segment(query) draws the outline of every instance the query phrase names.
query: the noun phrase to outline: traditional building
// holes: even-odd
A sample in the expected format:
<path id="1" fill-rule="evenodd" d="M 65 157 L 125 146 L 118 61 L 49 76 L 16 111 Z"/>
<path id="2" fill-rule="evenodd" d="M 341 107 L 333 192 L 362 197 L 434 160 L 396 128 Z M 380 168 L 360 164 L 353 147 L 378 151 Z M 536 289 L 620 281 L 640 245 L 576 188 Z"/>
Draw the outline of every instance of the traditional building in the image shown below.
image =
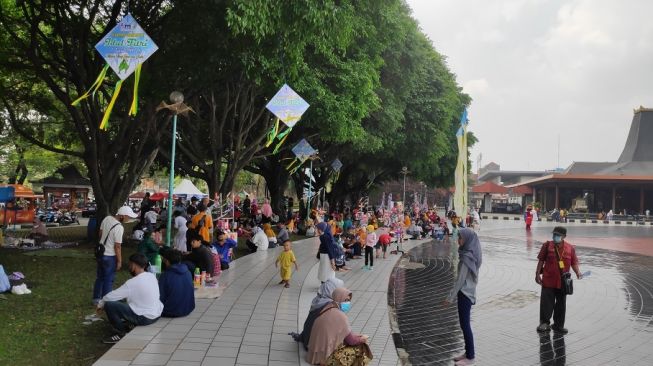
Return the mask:
<path id="1" fill-rule="evenodd" d="M 562 208 L 582 212 L 596 212 L 612 210 L 618 214 L 645 214 L 647 210 L 653 211 L 653 109 L 641 107 L 635 111 L 626 143 L 622 153 L 617 162 L 576 162 L 563 171 L 509 186 L 507 188 L 514 188 L 525 185 L 532 188 L 535 201 L 541 202 L 544 209 Z"/>
<path id="2" fill-rule="evenodd" d="M 59 169 L 52 176 L 36 181 L 31 181 L 35 190 L 41 189 L 47 206 L 56 205 L 68 209 L 72 209 L 80 207 L 87 202 L 92 191 L 92 187 L 90 181 L 82 175 L 74 165 L 70 165 Z"/>

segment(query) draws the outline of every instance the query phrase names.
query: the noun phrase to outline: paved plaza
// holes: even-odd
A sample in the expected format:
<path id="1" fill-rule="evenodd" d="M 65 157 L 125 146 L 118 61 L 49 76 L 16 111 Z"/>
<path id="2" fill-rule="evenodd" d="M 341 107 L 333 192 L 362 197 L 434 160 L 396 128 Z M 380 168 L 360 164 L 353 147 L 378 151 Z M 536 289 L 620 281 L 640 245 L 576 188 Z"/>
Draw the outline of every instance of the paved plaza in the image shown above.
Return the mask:
<path id="1" fill-rule="evenodd" d="M 582 271 L 592 271 L 591 277 L 575 282 L 575 294 L 567 298 L 567 326 L 570 332 L 565 337 L 552 334 L 539 335 L 535 330 L 539 320 L 539 288 L 534 281 L 537 254 L 542 241 L 548 238 L 553 224 L 538 224 L 528 236 L 519 223 L 485 222 L 480 234 L 484 250 L 484 261 L 480 274 L 477 303 L 472 309 L 472 325 L 475 336 L 477 365 L 653 365 L 653 352 L 650 347 L 653 342 L 653 257 L 581 246 L 593 244 L 594 237 L 613 238 L 612 248 L 622 250 L 631 248 L 631 242 L 645 241 L 653 247 L 653 228 L 600 228 L 583 225 L 568 225 L 570 242 L 576 244 Z M 406 360 L 415 365 L 452 364 L 451 358 L 462 352 L 464 346 L 455 307 L 441 305 L 454 280 L 457 254 L 454 246 L 448 243 L 430 243 L 413 248 L 409 253 L 410 261 L 404 259 L 393 273 L 389 301 L 396 310 L 398 326 L 397 346 L 408 353 Z M 601 240 L 600 246 L 604 247 L 607 240 Z"/>
<path id="2" fill-rule="evenodd" d="M 541 242 L 549 237 L 553 223 L 539 223 L 528 236 L 519 222 L 485 221 L 479 234 L 485 251 L 478 292 L 478 302 L 472 311 L 472 325 L 475 332 L 478 365 L 653 365 L 653 352 L 648 345 L 653 344 L 653 257 L 632 253 L 632 243 L 653 245 L 653 227 L 595 227 L 579 224 L 569 224 L 569 241 L 576 245 L 582 271 L 593 271 L 591 276 L 575 283 L 576 293 L 568 299 L 567 326 L 571 332 L 563 337 L 548 335 L 541 337 L 535 331 L 538 322 L 539 288 L 534 282 L 535 258 Z M 301 269 L 295 273 L 289 290 L 277 285 L 279 278 L 274 263 L 279 248 L 239 258 L 221 277 L 221 286 L 225 287 L 223 295 L 215 300 L 198 299 L 195 311 L 187 317 L 178 319 L 161 319 L 154 325 L 136 328 L 94 364 L 97 365 L 303 365 L 304 350 L 286 334 L 301 329 L 318 284 L 316 252 L 319 244 L 317 237 L 295 243 L 293 248 Z M 455 244 L 412 239 L 405 246 L 408 256 L 393 255 L 376 263 L 373 271 L 362 271 L 362 260 L 348 262 L 353 271 L 337 274 L 353 292 L 353 307 L 349 315 L 354 331 L 370 335 L 374 359 L 371 365 L 425 365 L 452 364 L 451 357 L 462 350 L 462 335 L 459 329 L 455 307 L 444 307 L 442 302 L 452 285 L 457 254 Z M 601 249 L 608 244 L 615 250 Z M 614 238 L 612 245 L 606 238 Z"/>

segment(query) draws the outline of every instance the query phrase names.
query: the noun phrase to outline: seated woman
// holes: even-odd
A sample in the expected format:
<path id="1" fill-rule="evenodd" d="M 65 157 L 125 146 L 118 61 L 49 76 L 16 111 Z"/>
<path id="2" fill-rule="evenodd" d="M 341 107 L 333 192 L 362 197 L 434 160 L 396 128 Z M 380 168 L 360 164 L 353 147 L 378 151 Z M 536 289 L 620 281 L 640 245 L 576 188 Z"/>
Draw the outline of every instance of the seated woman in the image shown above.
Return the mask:
<path id="1" fill-rule="evenodd" d="M 316 295 L 312 300 L 310 309 L 301 334 L 295 333 L 290 333 L 294 340 L 303 344 L 305 349 L 308 350 L 308 346 L 313 325 L 315 321 L 320 314 L 320 311 L 327 305 L 333 302 L 332 295 L 333 291 L 337 288 L 344 287 L 344 282 L 337 278 L 330 278 L 320 285 Z"/>
<path id="2" fill-rule="evenodd" d="M 266 236 L 267 236 L 269 245 L 268 248 L 273 248 L 277 246 L 277 239 L 276 235 L 272 229 L 271 225 L 270 223 L 266 223 L 262 225 L 262 226 Z"/>
<path id="3" fill-rule="evenodd" d="M 29 235 L 29 238 L 33 239 L 36 245 L 40 245 L 44 242 L 48 240 L 48 234 L 46 225 L 37 217 L 35 217 L 33 222 L 33 226 L 31 231 Z"/>
<path id="4" fill-rule="evenodd" d="M 365 347 L 369 336 L 352 333 L 348 317 L 344 314 L 351 309 L 351 291 L 344 288 L 336 288 L 332 293 L 332 302 L 324 306 L 315 320 L 311 330 L 306 357 L 307 362 L 314 365 L 328 365 L 332 364 L 351 365 L 367 365 L 372 357 L 369 347 Z"/>

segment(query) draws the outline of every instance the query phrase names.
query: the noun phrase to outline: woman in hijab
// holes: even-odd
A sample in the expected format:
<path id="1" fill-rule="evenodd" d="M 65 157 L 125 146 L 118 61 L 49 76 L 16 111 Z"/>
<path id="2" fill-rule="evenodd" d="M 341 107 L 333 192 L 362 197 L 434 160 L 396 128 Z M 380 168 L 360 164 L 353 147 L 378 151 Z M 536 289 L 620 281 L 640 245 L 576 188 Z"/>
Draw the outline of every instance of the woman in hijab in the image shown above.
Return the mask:
<path id="1" fill-rule="evenodd" d="M 316 226 L 319 236 L 320 244 L 318 253 L 320 262 L 318 272 L 318 279 L 323 283 L 330 278 L 335 278 L 335 272 L 336 268 L 335 261 L 338 253 L 334 239 L 331 233 L 329 225 L 325 222 L 321 222 Z"/>
<path id="2" fill-rule="evenodd" d="M 310 309 L 301 334 L 294 333 L 290 333 L 295 341 L 303 343 L 305 349 L 308 350 L 308 346 L 311 332 L 314 323 L 320 314 L 320 311 L 327 305 L 333 302 L 332 294 L 335 289 L 344 287 L 344 283 L 342 280 L 335 278 L 330 278 L 319 287 L 317 294 L 312 301 Z"/>
<path id="3" fill-rule="evenodd" d="M 306 356 L 306 361 L 311 364 L 316 365 L 367 365 L 372 358 L 371 353 L 366 345 L 369 336 L 353 333 L 346 313 L 351 309 L 351 291 L 345 288 L 337 288 L 331 293 L 333 301 L 323 307 L 312 328 Z"/>
<path id="4" fill-rule="evenodd" d="M 36 245 L 40 245 L 44 242 L 48 240 L 48 234 L 46 225 L 37 217 L 35 217 L 33 222 L 33 226 L 31 231 L 29 237 L 33 239 Z"/>
<path id="5" fill-rule="evenodd" d="M 455 365 L 459 366 L 470 365 L 474 363 L 475 354 L 474 347 L 473 335 L 470 323 L 471 306 L 476 303 L 476 288 L 478 281 L 479 270 L 482 263 L 482 252 L 480 242 L 476 234 L 472 229 L 466 228 L 460 228 L 458 240 L 459 251 L 458 276 L 451 292 L 445 303 L 452 303 L 457 301 L 457 305 L 460 325 L 463 333 L 465 344 L 465 353 L 454 358 Z"/>

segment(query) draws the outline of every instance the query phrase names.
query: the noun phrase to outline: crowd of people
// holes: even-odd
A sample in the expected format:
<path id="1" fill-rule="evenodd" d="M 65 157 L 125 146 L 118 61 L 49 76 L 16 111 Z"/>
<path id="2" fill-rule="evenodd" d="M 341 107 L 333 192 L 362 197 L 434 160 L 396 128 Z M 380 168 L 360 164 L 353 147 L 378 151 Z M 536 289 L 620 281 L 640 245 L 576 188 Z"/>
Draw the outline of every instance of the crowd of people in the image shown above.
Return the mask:
<path id="1" fill-rule="evenodd" d="M 480 216 L 475 209 L 464 219 L 451 210 L 441 218 L 435 209 L 392 210 L 359 208 L 349 211 L 328 213 L 314 209 L 306 219 L 300 221 L 295 213 L 287 215 L 287 219 L 274 222 L 273 211 L 243 205 L 243 214 L 233 227 L 212 219 L 210 208 L 211 201 L 205 200 L 178 201 L 173 208 L 175 234 L 173 247 L 162 246 L 162 226 L 155 208 L 145 207 L 133 235 L 138 241 L 137 252 L 129 257 L 128 268 L 132 277 L 116 290 L 112 290 L 115 272 L 121 268 L 124 221 L 138 217 L 129 206 L 121 207 L 115 215 L 105 218 L 100 227 L 100 240 L 105 251 L 98 259 L 97 276 L 92 297 L 98 313 L 105 312 L 116 333 L 103 341 L 116 344 L 133 326 L 152 324 L 160 317 L 178 317 L 188 315 L 195 307 L 193 272 L 197 270 L 213 278 L 229 268 L 236 242 L 232 233 L 245 238 L 247 248 L 252 253 L 282 246 L 274 264 L 279 268 L 280 286 L 290 287 L 293 270 L 300 270 L 289 239 L 292 233 L 318 237 L 320 244 L 317 252 L 319 288 L 301 332 L 292 334 L 307 350 L 306 361 L 312 364 L 328 365 L 335 364 L 367 364 L 372 357 L 368 344 L 369 337 L 353 332 L 346 314 L 351 308 L 352 293 L 335 274 L 341 271 L 348 271 L 347 260 L 364 260 L 362 270 L 373 271 L 375 260 L 387 259 L 387 254 L 399 252 L 402 241 L 432 237 L 439 241 L 452 234 L 457 239 L 459 255 L 457 276 L 452 289 L 444 304 L 456 304 L 466 352 L 454 358 L 456 365 L 471 365 L 475 361 L 474 340 L 470 322 L 472 306 L 476 303 L 476 291 L 482 259 L 482 249 L 476 231 L 480 230 Z M 556 331 L 564 334 L 566 295 L 563 274 L 572 270 L 582 279 L 573 245 L 565 241 L 566 228 L 555 227 L 552 240 L 544 243 L 538 255 L 536 282 L 542 286 L 539 332 Z M 528 209 L 524 216 L 528 230 L 537 213 Z M 163 273 L 152 271 L 158 255 L 162 260 Z M 388 249 L 395 243 L 397 252 Z"/>

